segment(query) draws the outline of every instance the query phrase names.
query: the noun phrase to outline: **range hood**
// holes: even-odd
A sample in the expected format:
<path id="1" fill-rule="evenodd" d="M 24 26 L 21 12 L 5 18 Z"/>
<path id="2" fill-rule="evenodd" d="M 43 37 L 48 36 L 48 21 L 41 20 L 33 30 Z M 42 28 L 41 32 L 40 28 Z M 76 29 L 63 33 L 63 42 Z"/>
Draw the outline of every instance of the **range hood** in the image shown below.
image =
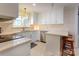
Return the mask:
<path id="1" fill-rule="evenodd" d="M 8 16 L 6 16 L 0 15 L 0 22 L 12 20 L 14 19 L 14 17 Z"/>

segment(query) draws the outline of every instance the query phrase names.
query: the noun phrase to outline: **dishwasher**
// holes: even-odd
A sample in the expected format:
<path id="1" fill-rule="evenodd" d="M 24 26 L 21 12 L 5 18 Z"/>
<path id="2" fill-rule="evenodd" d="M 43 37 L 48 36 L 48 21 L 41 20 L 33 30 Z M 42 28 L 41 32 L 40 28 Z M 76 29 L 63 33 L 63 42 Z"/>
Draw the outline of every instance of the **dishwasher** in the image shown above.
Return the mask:
<path id="1" fill-rule="evenodd" d="M 40 31 L 40 40 L 41 42 L 46 43 L 46 32 L 48 31 Z"/>

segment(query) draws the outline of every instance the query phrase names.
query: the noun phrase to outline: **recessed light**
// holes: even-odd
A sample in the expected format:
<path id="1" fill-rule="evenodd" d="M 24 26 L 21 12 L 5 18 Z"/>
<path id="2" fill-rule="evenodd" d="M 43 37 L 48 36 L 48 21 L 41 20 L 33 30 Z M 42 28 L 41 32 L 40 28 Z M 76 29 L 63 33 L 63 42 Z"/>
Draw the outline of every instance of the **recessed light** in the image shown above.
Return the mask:
<path id="1" fill-rule="evenodd" d="M 36 4 L 35 3 L 32 4 L 35 8 Z"/>

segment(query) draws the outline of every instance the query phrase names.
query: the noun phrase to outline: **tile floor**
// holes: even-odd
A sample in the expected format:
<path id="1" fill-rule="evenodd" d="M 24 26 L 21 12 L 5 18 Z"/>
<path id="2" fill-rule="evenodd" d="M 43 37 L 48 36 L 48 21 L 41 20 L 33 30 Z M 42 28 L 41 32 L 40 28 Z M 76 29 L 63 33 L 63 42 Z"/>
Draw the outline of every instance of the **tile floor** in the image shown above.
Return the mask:
<path id="1" fill-rule="evenodd" d="M 35 46 L 35 47 L 31 49 L 31 56 L 52 56 L 52 53 L 48 51 L 47 52 L 46 45 L 47 44 L 40 42 L 36 42 L 37 46 Z"/>

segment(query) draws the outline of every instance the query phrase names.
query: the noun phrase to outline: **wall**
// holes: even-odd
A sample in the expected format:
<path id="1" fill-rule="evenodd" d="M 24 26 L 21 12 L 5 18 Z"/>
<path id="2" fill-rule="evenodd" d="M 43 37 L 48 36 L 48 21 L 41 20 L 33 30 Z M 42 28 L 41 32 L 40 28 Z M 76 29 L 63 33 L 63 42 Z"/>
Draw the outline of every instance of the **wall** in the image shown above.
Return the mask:
<path id="1" fill-rule="evenodd" d="M 2 28 L 2 32 L 8 32 L 9 31 L 9 32 L 11 31 L 12 32 L 12 31 L 17 31 L 22 29 L 14 29 L 14 28 L 12 28 L 13 25 L 12 25 L 12 22 L 9 23 L 9 21 L 5 21 L 5 22 L 0 22 L 0 26 Z M 12 20 L 11 20 L 12 21 Z"/>
<path id="2" fill-rule="evenodd" d="M 79 14 L 78 16 L 78 30 L 79 28 Z M 79 29 L 78 31 L 78 36 L 79 34 Z"/>
<path id="3" fill-rule="evenodd" d="M 78 43 L 77 45 L 78 41 L 77 38 L 78 40 L 78 26 L 77 28 L 78 22 L 78 7 L 76 6 L 69 6 L 71 7 L 66 7 L 64 10 L 64 14 L 65 12 L 64 17 L 64 22 L 65 22 L 64 26 L 67 28 L 68 28 L 69 33 L 73 35 L 75 37 L 73 37 L 75 40 L 75 47 L 78 47 Z"/>

